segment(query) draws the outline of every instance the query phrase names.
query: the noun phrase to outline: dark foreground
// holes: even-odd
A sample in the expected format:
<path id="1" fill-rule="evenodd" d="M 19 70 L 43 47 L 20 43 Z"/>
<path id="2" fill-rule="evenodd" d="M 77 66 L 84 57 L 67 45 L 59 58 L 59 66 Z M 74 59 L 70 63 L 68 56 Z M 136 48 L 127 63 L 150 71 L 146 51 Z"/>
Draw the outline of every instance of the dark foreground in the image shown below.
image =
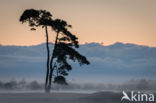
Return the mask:
<path id="1" fill-rule="evenodd" d="M 105 92 L 101 92 L 99 93 L 86 94 L 80 93 L 52 93 L 48 94 L 44 93 L 1 93 L 0 96 L 0 103 L 131 103 L 133 102 L 123 101 L 121 102 L 122 93 Z M 141 102 L 136 102 L 139 103 Z"/>

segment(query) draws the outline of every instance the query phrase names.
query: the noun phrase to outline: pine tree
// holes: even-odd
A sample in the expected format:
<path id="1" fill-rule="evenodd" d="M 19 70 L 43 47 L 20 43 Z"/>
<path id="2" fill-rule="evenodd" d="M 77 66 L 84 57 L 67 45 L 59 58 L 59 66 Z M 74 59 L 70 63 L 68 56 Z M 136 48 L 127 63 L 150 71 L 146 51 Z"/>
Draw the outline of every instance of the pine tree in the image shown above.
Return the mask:
<path id="1" fill-rule="evenodd" d="M 68 30 L 73 27 L 66 22 L 66 21 L 59 19 L 57 19 L 53 20 L 52 17 L 51 13 L 45 10 L 40 10 L 28 9 L 24 11 L 24 12 L 20 18 L 20 22 L 24 23 L 28 21 L 30 28 L 31 26 L 31 30 L 36 30 L 35 26 L 36 27 L 37 27 L 41 26 L 43 28 L 45 28 L 46 34 L 46 39 L 47 57 L 47 69 L 45 85 L 45 90 L 46 92 L 50 92 L 52 80 L 53 80 L 54 83 L 65 84 L 67 84 L 65 77 L 66 76 L 67 76 L 69 71 L 72 70 L 72 67 L 68 62 L 69 59 L 75 62 L 77 60 L 80 65 L 80 66 L 84 64 L 90 64 L 86 57 L 82 55 L 75 50 L 75 48 L 79 48 L 79 45 L 78 38 Z M 50 54 L 48 36 L 48 32 L 47 27 L 49 26 L 56 32 L 56 36 L 55 40 L 54 47 L 52 50 L 52 54 L 50 58 Z M 56 70 L 56 75 L 54 75 L 54 70 Z"/>
<path id="2" fill-rule="evenodd" d="M 31 30 L 36 30 L 35 26 L 36 27 L 42 26 L 40 27 L 45 28 L 46 36 L 46 41 L 47 57 L 47 70 L 45 84 L 45 91 L 49 90 L 48 89 L 48 83 L 49 85 L 48 81 L 49 77 L 48 78 L 49 74 L 49 67 L 50 55 L 49 44 L 49 40 L 47 26 L 52 26 L 49 24 L 53 24 L 51 23 L 52 21 L 52 17 L 51 13 L 45 10 L 38 10 L 32 9 L 28 9 L 24 11 L 20 18 L 20 22 L 24 23 L 28 22 L 28 23 L 31 28 Z"/>
<path id="3" fill-rule="evenodd" d="M 50 91 L 52 79 L 54 70 L 58 71 L 57 72 L 57 76 L 54 79 L 54 81 L 58 83 L 63 84 L 62 80 L 63 82 L 64 80 L 64 84 L 67 84 L 64 76 L 67 76 L 69 71 L 72 70 L 72 66 L 69 64 L 67 60 L 69 59 L 75 62 L 77 60 L 79 62 L 80 66 L 84 64 L 90 64 L 86 57 L 78 53 L 74 48 L 79 48 L 78 38 L 68 30 L 68 29 L 72 27 L 71 25 L 68 25 L 66 21 L 60 19 L 56 19 L 53 21 L 53 25 L 52 27 L 53 29 L 56 33 L 56 37 L 54 46 L 51 59 L 50 62 L 50 68 L 49 85 L 49 89 Z"/>

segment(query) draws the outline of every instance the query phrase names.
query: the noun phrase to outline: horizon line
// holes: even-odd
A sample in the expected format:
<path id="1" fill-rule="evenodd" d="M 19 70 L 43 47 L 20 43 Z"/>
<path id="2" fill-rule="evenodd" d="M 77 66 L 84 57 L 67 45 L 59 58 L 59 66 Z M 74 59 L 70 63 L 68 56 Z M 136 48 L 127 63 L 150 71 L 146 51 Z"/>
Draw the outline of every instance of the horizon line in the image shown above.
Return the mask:
<path id="1" fill-rule="evenodd" d="M 79 45 L 91 44 L 92 43 L 98 44 L 102 46 L 108 46 L 113 45 L 118 43 L 125 44 L 130 44 L 140 46 L 154 47 L 156 47 L 156 46 L 152 46 L 139 44 L 127 42 L 126 43 L 124 42 L 120 42 L 119 41 L 109 44 L 105 45 L 105 43 L 103 42 L 91 42 L 79 43 Z M 34 46 L 41 45 L 47 42 L 43 42 L 41 43 L 29 45 L 25 45 L 15 44 L 5 44 L 7 45 L 3 44 L 0 43 L 0 46 Z M 49 43 L 54 44 L 53 42 L 49 42 Z"/>

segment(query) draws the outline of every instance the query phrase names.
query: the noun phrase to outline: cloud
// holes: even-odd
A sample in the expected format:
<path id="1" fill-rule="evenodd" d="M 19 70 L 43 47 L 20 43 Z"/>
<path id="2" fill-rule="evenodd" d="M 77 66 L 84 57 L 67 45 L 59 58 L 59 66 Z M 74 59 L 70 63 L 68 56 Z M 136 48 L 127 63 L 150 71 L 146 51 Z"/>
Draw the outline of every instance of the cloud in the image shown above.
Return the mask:
<path id="1" fill-rule="evenodd" d="M 136 45 L 134 44 L 129 44 L 117 43 L 113 45 L 107 46 L 102 46 L 96 43 L 91 43 L 89 44 L 85 44 L 80 46 L 78 50 L 81 54 L 85 55 L 91 63 L 91 64 L 86 66 L 82 66 L 83 69 L 80 69 L 79 65 L 78 65 L 73 62 L 71 63 L 73 68 L 72 72 L 72 76 L 78 75 L 91 77 L 92 79 L 94 74 L 95 78 L 97 76 L 108 76 L 117 77 L 115 76 L 126 77 L 130 76 L 137 77 L 143 77 L 147 76 L 150 77 L 154 77 L 156 73 L 156 56 L 155 51 L 156 53 L 156 48 L 149 47 Z M 11 74 L 15 76 L 20 75 L 26 76 L 26 73 L 33 76 L 33 74 L 40 74 L 42 71 L 42 77 L 45 72 L 46 64 L 46 50 L 44 49 L 43 48 L 45 44 L 41 44 L 41 45 L 26 47 L 19 47 L 13 46 L 0 48 L 0 74 L 4 76 L 5 73 Z M 11 72 L 10 69 L 14 69 L 14 72 Z"/>

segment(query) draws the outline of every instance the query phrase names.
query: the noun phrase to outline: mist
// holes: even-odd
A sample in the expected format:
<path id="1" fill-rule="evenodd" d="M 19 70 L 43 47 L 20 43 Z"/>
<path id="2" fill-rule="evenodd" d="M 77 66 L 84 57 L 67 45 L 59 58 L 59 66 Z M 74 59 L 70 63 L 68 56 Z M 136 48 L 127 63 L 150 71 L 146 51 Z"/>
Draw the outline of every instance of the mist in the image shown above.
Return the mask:
<path id="1" fill-rule="evenodd" d="M 61 85 L 54 83 L 52 85 L 52 91 L 61 92 L 68 91 L 83 92 L 92 91 L 96 92 L 103 91 L 121 91 L 125 90 L 127 91 L 134 90 L 139 91 L 137 90 L 144 91 L 155 91 L 156 89 L 156 80 L 144 79 L 130 79 L 130 80 L 119 83 L 93 83 L 95 84 L 91 83 L 78 83 L 68 82 L 68 85 Z M 10 80 L 4 81 L 0 81 L 0 92 L 9 91 L 27 91 L 44 91 L 44 83 L 36 80 L 30 81 L 26 81 L 25 79 L 19 80 L 12 79 Z"/>

